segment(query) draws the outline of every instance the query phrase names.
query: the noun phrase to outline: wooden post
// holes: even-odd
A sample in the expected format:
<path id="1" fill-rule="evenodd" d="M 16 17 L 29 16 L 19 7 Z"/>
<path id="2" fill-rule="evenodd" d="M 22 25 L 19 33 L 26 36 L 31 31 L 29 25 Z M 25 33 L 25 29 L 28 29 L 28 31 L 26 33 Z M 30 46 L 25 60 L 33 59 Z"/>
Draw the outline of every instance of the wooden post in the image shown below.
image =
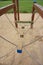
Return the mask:
<path id="1" fill-rule="evenodd" d="M 35 13 L 35 9 L 39 14 L 43 19 L 43 6 L 40 5 L 35 2 L 34 1 L 32 12 L 32 19 L 31 28 L 33 28 L 33 24 Z"/>
<path id="2" fill-rule="evenodd" d="M 32 13 L 32 18 L 31 22 L 32 20 L 31 27 L 32 29 L 33 27 L 33 22 L 34 24 L 33 20 L 34 21 L 35 12 L 34 3 L 37 3 L 36 0 L 34 0 L 33 4 Z"/>
<path id="3" fill-rule="evenodd" d="M 16 10 L 16 3 L 14 6 L 14 15 L 15 23 L 16 29 L 18 27 L 17 23 L 16 20 L 17 22 Z M 15 0 L 13 0 L 13 3 L 15 3 Z"/>
<path id="4" fill-rule="evenodd" d="M 17 0 L 17 8 L 18 20 L 20 19 L 19 16 L 19 0 Z"/>
<path id="5" fill-rule="evenodd" d="M 34 24 L 33 20 L 34 22 L 35 11 L 34 13 L 35 9 L 33 4 L 32 13 L 32 17 L 31 28 L 33 28 L 33 22 Z"/>
<path id="6" fill-rule="evenodd" d="M 19 19 L 19 0 L 15 0 L 16 10 L 16 15 L 18 21 Z"/>
<path id="7" fill-rule="evenodd" d="M 33 27 L 33 25 L 34 21 L 33 23 L 35 14 L 35 9 L 34 4 L 37 3 L 36 0 L 34 0 L 33 3 L 32 14 L 32 18 L 31 22 L 32 20 L 31 27 L 32 29 Z"/>

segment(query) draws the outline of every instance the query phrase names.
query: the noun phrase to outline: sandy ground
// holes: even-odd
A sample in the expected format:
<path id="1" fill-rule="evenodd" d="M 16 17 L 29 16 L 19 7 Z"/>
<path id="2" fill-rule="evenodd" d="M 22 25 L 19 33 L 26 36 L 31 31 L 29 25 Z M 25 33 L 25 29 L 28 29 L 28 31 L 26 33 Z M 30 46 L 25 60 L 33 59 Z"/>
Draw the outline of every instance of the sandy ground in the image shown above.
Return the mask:
<path id="1" fill-rule="evenodd" d="M 14 24 L 14 17 L 13 14 L 4 14 L 3 16 L 0 17 L 0 65 L 43 65 L 43 19 L 39 16 L 39 14 L 36 13 L 36 15 L 35 15 L 34 25 L 33 25 L 33 29 L 30 29 L 30 23 L 25 23 L 23 24 L 23 23 L 18 23 L 18 29 L 15 28 L 15 24 Z M 33 15 L 30 13 L 30 14 L 20 14 L 20 19 L 21 21 L 31 21 L 31 15 Z M 22 53 L 21 54 L 17 53 L 17 49 L 22 49 Z M 17 45 L 16 46 L 10 43 L 9 43 L 9 41 Z M 24 37 L 22 38 L 20 37 L 20 35 L 24 35 Z M 10 22 L 9 22 L 8 18 L 10 19 Z M 24 27 L 24 29 L 21 28 Z M 7 16 L 9 17 L 7 18 Z M 5 39 L 3 39 L 4 37 Z M 6 41 L 5 39 L 7 39 Z M 7 40 L 9 40 L 8 42 Z M 13 27 L 12 24 L 13 24 Z M 1 37 L 1 36 L 3 36 Z M 37 20 L 36 19 L 37 19 Z M 36 21 L 35 21 L 36 20 Z"/>

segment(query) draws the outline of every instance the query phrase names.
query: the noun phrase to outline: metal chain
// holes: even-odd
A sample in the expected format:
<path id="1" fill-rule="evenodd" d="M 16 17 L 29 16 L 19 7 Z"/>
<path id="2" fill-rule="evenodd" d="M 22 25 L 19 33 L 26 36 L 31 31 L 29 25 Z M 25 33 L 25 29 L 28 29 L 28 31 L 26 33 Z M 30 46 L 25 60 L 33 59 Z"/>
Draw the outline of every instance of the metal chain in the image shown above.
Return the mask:
<path id="1" fill-rule="evenodd" d="M 19 34 L 19 32 L 16 27 L 12 24 L 12 22 L 7 15 L 6 13 L 5 15 L 9 22 L 13 27 L 18 34 Z"/>
<path id="2" fill-rule="evenodd" d="M 16 27 L 14 26 L 7 15 L 6 13 L 5 17 L 6 16 L 10 23 L 14 28 L 18 34 L 20 34 Z M 28 32 L 30 28 L 25 32 L 23 33 L 24 35 L 28 33 L 26 32 Z M 34 22 L 36 22 L 39 18 L 39 14 L 38 16 Z M 36 12 L 35 10 L 34 14 Z"/>
<path id="3" fill-rule="evenodd" d="M 23 46 L 23 48 L 27 46 L 32 44 L 38 40 L 43 37 L 42 35 L 41 37 L 33 41 L 28 44 Z M 2 36 L 0 36 L 1 38 L 8 42 L 17 47 L 17 45 L 8 40 Z M 11 22 L 7 15 L 5 15 L 9 21 L 10 23 L 14 28 L 17 32 L 19 35 L 19 33 L 16 29 L 15 27 Z M 29 54 L 27 50 L 25 50 L 29 55 L 31 58 L 35 60 L 31 55 L 32 54 Z M 1 57 L 0 58 L 0 59 L 6 56 L 10 53 L 12 52 L 9 52 L 9 53 Z M 39 17 L 40 16 L 38 16 L 35 21 L 37 21 Z M 37 60 L 35 61 L 40 65 L 41 65 Z M 11 61 L 14 62 L 14 60 Z M 28 32 L 24 33 L 25 34 Z M 29 31 L 28 29 L 27 31 Z M 12 65 L 12 63 L 10 64 Z M 13 50 L 12 49 L 12 51 L 13 51 Z"/>
<path id="4" fill-rule="evenodd" d="M 17 47 L 17 45 L 8 40 L 2 36 L 0 34 L 0 38 L 1 38 L 13 45 Z"/>
<path id="5" fill-rule="evenodd" d="M 7 19 L 8 19 L 10 23 L 16 31 L 19 35 L 20 34 L 16 27 L 12 24 L 12 22 L 7 15 L 6 13 L 5 15 Z M 29 30 L 28 30 L 24 33 L 22 34 L 26 34 Z M 30 28 L 29 27 L 29 29 L 30 29 Z"/>
<path id="6" fill-rule="evenodd" d="M 31 28 L 29 28 L 26 32 L 23 33 L 25 36 Z M 38 15 L 34 22 L 36 23 L 37 19 L 38 20 L 40 16 Z M 36 12 L 35 10 L 34 14 Z"/>
<path id="7" fill-rule="evenodd" d="M 24 47 L 28 46 L 29 44 L 29 46 L 42 38 L 43 38 L 43 36 L 39 37 L 38 39 L 34 40 L 31 42 L 23 46 Z"/>
<path id="8" fill-rule="evenodd" d="M 39 61 L 34 58 L 34 56 L 32 56 L 30 52 L 28 52 L 24 47 L 24 49 L 31 58 L 33 61 L 34 59 L 35 64 L 37 62 L 38 65 L 42 65 Z"/>
<path id="9" fill-rule="evenodd" d="M 39 17 L 39 13 L 38 15 L 34 22 L 36 23 L 40 16 Z"/>
<path id="10" fill-rule="evenodd" d="M 7 57 L 10 53 L 12 53 L 13 50 L 14 52 L 15 47 L 12 51 L 10 48 L 11 51 L 4 55 L 0 57 L 0 59 Z"/>
<path id="11" fill-rule="evenodd" d="M 41 38 L 39 38 L 35 40 L 24 46 L 23 47 L 33 44 L 35 42 Z M 35 21 L 36 22 L 38 20 L 39 16 L 39 14 Z M 25 34 L 30 30 L 28 30 L 23 34 Z M 43 36 L 42 35 L 42 37 L 43 37 Z"/>
<path id="12" fill-rule="evenodd" d="M 13 50 L 11 50 L 10 52 L 5 55 L 1 57 L 0 57 L 0 59 L 3 59 L 5 61 L 9 55 L 9 54 L 13 52 L 14 55 L 13 55 L 13 59 L 12 58 L 11 65 L 13 65 L 13 63 L 15 63 L 15 61 L 16 59 L 15 59 L 15 55 L 16 55 L 14 50 L 15 48 L 13 48 Z M 13 51 L 14 51 L 14 52 Z M 11 57 L 11 56 L 10 57 Z M 4 59 L 3 58 L 4 58 Z"/>
<path id="13" fill-rule="evenodd" d="M 12 65 L 14 65 L 12 64 L 16 62 L 14 62 L 15 60 L 15 52 L 12 54 L 14 54 L 11 64 Z"/>

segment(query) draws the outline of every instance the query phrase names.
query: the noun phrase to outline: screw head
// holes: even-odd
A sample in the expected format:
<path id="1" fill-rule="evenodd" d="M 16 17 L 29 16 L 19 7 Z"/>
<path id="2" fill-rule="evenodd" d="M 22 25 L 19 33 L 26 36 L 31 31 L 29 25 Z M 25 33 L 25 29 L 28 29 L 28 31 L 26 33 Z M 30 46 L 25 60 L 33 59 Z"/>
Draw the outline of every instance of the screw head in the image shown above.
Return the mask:
<path id="1" fill-rule="evenodd" d="M 23 36 L 25 35 L 20 35 L 21 38 L 25 37 Z"/>
<path id="2" fill-rule="evenodd" d="M 22 30 L 23 29 L 26 27 L 22 26 Z"/>

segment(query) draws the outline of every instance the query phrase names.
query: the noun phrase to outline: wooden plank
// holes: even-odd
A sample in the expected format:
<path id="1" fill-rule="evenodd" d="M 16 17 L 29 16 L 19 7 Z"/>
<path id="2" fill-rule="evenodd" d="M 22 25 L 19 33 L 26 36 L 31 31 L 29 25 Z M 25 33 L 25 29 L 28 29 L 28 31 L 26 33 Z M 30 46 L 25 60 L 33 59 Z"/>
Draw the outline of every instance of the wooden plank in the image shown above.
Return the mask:
<path id="1" fill-rule="evenodd" d="M 4 14 L 9 10 L 15 7 L 13 6 L 15 5 L 14 2 L 13 4 L 8 5 L 4 7 L 0 8 L 0 16 Z"/>
<path id="2" fill-rule="evenodd" d="M 17 23 L 33 23 L 30 21 L 17 21 Z"/>

